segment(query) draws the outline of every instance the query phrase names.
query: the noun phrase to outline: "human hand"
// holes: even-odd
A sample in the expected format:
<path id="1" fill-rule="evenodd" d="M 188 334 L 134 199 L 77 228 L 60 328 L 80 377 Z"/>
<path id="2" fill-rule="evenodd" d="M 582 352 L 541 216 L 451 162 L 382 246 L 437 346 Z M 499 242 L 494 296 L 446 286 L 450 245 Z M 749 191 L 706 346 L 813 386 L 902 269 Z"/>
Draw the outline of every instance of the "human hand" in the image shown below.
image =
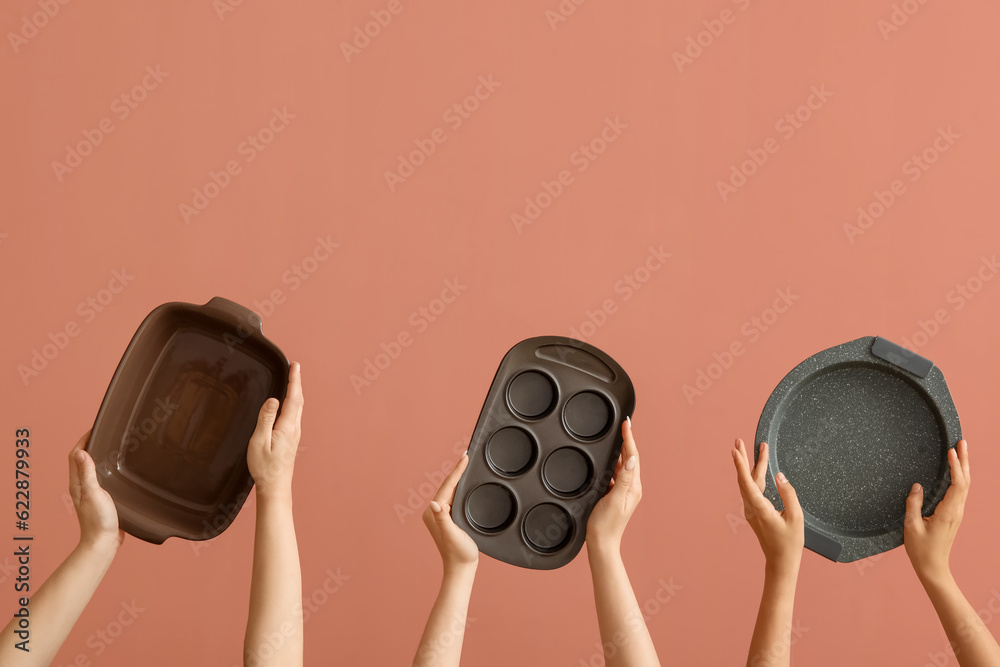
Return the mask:
<path id="1" fill-rule="evenodd" d="M 637 448 L 631 430 L 631 422 L 628 417 L 622 426 L 623 445 L 609 490 L 595 506 L 587 522 L 587 537 L 588 548 L 609 548 L 618 551 L 626 525 L 641 499 L 642 491 Z"/>
<path id="2" fill-rule="evenodd" d="M 748 454 L 742 439 L 737 438 L 732 453 L 744 506 L 744 514 L 756 535 L 766 558 L 768 568 L 778 573 L 797 572 L 804 545 L 804 516 L 794 488 L 781 471 L 776 476 L 777 489 L 785 508 L 780 513 L 763 494 L 768 458 L 768 443 L 761 443 L 757 464 L 751 472 Z"/>
<path id="3" fill-rule="evenodd" d="M 964 438 L 955 447 L 948 450 L 947 456 L 951 472 L 951 485 L 931 516 L 922 517 L 923 489 L 919 484 L 914 484 L 906 501 L 906 513 L 904 523 L 904 547 L 914 569 L 921 581 L 950 573 L 949 564 L 950 551 L 962 519 L 970 484 L 968 445 Z"/>
<path id="4" fill-rule="evenodd" d="M 258 499 L 275 497 L 290 500 L 292 479 L 295 458 L 301 434 L 301 420 L 303 404 L 300 363 L 294 362 L 290 367 L 288 387 L 281 416 L 277 416 L 279 401 L 273 397 L 266 400 L 259 413 L 257 426 L 249 441 L 247 453 L 247 465 L 256 485 Z"/>
<path id="5" fill-rule="evenodd" d="M 109 548 L 115 552 L 124 540 L 124 532 L 120 530 L 117 512 L 114 502 L 109 493 L 101 487 L 97 480 L 95 464 L 89 453 L 84 450 L 91 433 L 89 429 L 75 445 L 69 455 L 70 494 L 80 526 L 80 545 L 90 548 Z"/>
<path id="6" fill-rule="evenodd" d="M 451 509 L 458 483 L 469 462 L 468 454 L 464 453 L 451 472 L 442 483 L 435 496 L 423 513 L 422 518 L 441 555 L 445 573 L 465 568 L 474 568 L 478 565 L 479 550 L 473 538 L 455 524 L 451 516 Z"/>

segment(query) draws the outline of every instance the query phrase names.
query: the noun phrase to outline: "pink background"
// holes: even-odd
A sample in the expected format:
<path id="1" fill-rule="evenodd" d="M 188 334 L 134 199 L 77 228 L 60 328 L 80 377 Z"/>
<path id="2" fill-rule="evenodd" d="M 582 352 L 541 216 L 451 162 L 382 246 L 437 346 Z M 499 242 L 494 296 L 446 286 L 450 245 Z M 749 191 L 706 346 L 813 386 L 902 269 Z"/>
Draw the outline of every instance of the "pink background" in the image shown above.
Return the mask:
<path id="1" fill-rule="evenodd" d="M 736 435 L 752 440 L 763 403 L 785 373 L 814 352 L 868 334 L 909 343 L 942 367 L 961 415 L 976 478 L 951 563 L 974 608 L 1000 605 L 995 509 L 999 458 L 994 443 L 1000 281 L 975 282 L 999 247 L 995 187 L 998 54 L 996 3 L 902 2 L 892 31 L 894 3 L 586 2 L 557 22 L 560 3 L 306 2 L 178 3 L 70 2 L 48 19 L 45 0 L 10 0 L 0 12 L 3 104 L 0 272 L 4 287 L 0 433 L 13 468 L 14 428 L 33 429 L 34 582 L 41 582 L 74 546 L 78 528 L 66 504 L 66 452 L 92 422 L 116 364 L 141 319 L 160 303 L 225 296 L 260 311 L 265 333 L 304 368 L 306 410 L 294 493 L 305 596 L 321 601 L 306 621 L 306 664 L 409 665 L 439 582 L 440 559 L 418 517 L 397 514 L 411 497 L 420 512 L 435 474 L 464 449 L 499 360 L 511 345 L 532 335 L 581 333 L 627 368 L 637 388 L 635 431 L 643 462 L 644 499 L 625 536 L 625 561 L 663 664 L 737 664 L 745 660 L 763 577 L 763 557 L 743 516 L 728 449 Z M 209 544 L 128 542 L 54 664 L 153 665 L 238 663 L 246 616 L 254 525 L 251 501 L 230 530 Z M 862 564 L 842 565 L 805 553 L 796 606 L 795 663 L 925 665 L 948 644 L 901 548 Z M 596 664 L 598 634 L 586 557 L 554 572 L 525 571 L 484 557 L 472 601 L 464 657 L 470 666 Z M 688 400 L 682 390 L 735 341 L 746 349 L 703 394 Z M 414 340 L 360 392 L 350 380 L 404 331 Z M 80 329 L 37 375 L 23 380 L 18 370 L 71 322 Z M 434 135 L 434 151 L 391 190 L 384 173 Z M 196 215 L 181 212 L 231 160 L 234 173 Z M 144 611 L 109 645 L 96 639 L 132 600 Z M 419 320 L 451 279 L 464 287 L 457 298 L 424 326 Z M 626 126 L 590 160 L 576 152 L 599 136 L 608 118 Z M 347 61 L 342 46 L 373 20 L 389 22 Z M 559 194 L 527 225 L 512 222 L 544 188 Z M 898 181 L 892 203 L 857 236 L 845 232 L 864 206 L 877 214 Z M 460 120 L 446 112 L 481 87 L 480 78 L 494 83 Z M 240 144 L 272 122 L 275 108 L 295 116 L 262 133 L 263 151 Z M 755 154 L 744 182 L 723 197 L 718 185 Z M 767 312 L 780 289 L 798 298 L 776 321 Z M 0 586 L 4 610 L 15 605 L 8 558 Z M 133 277 L 119 295 L 100 292 L 122 268 Z M 340 245 L 325 261 L 310 261 L 319 237 Z M 651 247 L 672 255 L 654 272 L 643 271 Z M 350 577 L 329 597 L 322 584 L 337 571 Z M 660 582 L 682 587 L 665 604 Z M 111 299 L 91 315 L 86 298 Z M 13 511 L 13 481 L 1 491 Z M 911 162 L 927 149 L 926 172 Z M 79 162 L 66 154 L 83 141 Z M 278 289 L 283 303 L 263 303 Z"/>

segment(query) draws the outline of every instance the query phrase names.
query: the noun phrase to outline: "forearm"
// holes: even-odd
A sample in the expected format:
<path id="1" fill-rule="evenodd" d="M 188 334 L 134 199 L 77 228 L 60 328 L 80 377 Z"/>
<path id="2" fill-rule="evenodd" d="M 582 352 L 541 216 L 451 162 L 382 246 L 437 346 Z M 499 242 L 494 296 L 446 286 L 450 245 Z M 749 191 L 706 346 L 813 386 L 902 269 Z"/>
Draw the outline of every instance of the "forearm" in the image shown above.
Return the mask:
<path id="1" fill-rule="evenodd" d="M 798 572 L 798 562 L 793 566 L 765 568 L 765 580 L 760 605 L 747 660 L 748 667 L 787 667 L 790 663 L 790 643 L 795 590 Z"/>
<path id="2" fill-rule="evenodd" d="M 244 645 L 244 664 L 251 667 L 300 667 L 303 661 L 302 594 L 301 571 L 293 520 L 291 499 L 263 497 L 259 495 L 257 499 L 257 513 L 249 612 Z"/>
<path id="3" fill-rule="evenodd" d="M 469 606 L 477 565 L 469 564 L 445 571 L 440 590 L 430 614 L 413 663 L 414 667 L 457 667 L 460 662 Z"/>
<path id="4" fill-rule="evenodd" d="M 949 571 L 945 570 L 937 573 L 922 575 L 920 579 L 936 611 L 950 641 L 959 663 L 963 667 L 995 667 L 1000 664 L 1000 647 L 978 614 L 966 599 Z"/>
<path id="5" fill-rule="evenodd" d="M 607 667 L 643 667 L 660 666 L 657 655 L 617 546 L 602 547 L 588 543 L 588 556 L 592 575 L 596 608 L 602 643 L 604 647 L 613 646 L 613 651 L 604 650 Z"/>
<path id="6" fill-rule="evenodd" d="M 29 639 L 26 652 L 14 646 L 25 638 L 15 635 L 19 619 L 15 618 L 4 629 L 0 643 L 0 665 L 16 665 L 25 667 L 46 666 L 50 665 L 109 568 L 117 551 L 118 544 L 110 540 L 104 543 L 89 545 L 79 544 L 31 598 L 28 605 L 29 613 Z"/>

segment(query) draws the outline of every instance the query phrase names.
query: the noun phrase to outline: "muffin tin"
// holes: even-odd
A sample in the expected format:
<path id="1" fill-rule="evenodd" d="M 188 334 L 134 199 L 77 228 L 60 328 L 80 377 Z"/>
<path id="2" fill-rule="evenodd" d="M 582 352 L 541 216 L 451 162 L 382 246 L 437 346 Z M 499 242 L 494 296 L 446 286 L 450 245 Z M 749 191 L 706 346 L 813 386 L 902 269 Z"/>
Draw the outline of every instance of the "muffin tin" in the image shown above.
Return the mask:
<path id="1" fill-rule="evenodd" d="M 906 496 L 915 481 L 925 488 L 923 516 L 930 516 L 951 484 L 946 452 L 962 438 L 958 414 L 941 371 L 930 361 L 883 338 L 865 337 L 822 351 L 799 364 L 776 386 L 762 413 L 755 439 L 755 461 L 759 456 L 759 442 L 768 442 L 769 455 L 765 494 L 780 509 L 784 508 L 774 482 L 774 475 L 783 471 L 795 489 L 805 515 L 805 547 L 833 561 L 850 562 L 902 546 Z"/>
<path id="2" fill-rule="evenodd" d="M 95 421 L 87 447 L 96 464 L 98 480 L 116 502 L 120 527 L 135 537 L 158 545 L 172 535 L 195 541 L 213 538 L 225 530 L 234 520 L 253 485 L 245 455 L 261 406 L 271 396 L 283 401 L 290 371 L 286 356 L 263 335 L 261 319 L 250 310 L 218 296 L 202 306 L 176 302 L 159 306 L 146 317 L 133 337 L 111 381 Z"/>
<path id="3" fill-rule="evenodd" d="M 452 509 L 453 520 L 474 539 L 482 553 L 517 566 L 541 570 L 558 568 L 570 562 L 580 550 L 586 535 L 586 522 L 593 508 L 608 489 L 622 447 L 621 422 L 634 411 L 634 388 L 626 373 L 612 358 L 589 344 L 566 337 L 546 336 L 521 341 L 504 356 L 491 386 L 470 443 L 470 463 L 458 485 Z"/>

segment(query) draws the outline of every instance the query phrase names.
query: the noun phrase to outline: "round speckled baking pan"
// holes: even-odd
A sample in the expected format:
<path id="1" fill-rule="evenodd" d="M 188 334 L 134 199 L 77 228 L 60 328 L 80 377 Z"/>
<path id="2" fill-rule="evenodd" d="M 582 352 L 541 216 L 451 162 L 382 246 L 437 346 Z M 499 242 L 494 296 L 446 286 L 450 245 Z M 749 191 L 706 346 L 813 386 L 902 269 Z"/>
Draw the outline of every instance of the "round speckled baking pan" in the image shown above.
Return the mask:
<path id="1" fill-rule="evenodd" d="M 883 338 L 865 337 L 822 351 L 799 364 L 779 383 L 767 402 L 760 419 L 755 440 L 755 461 L 759 456 L 761 441 L 770 444 L 765 495 L 781 510 L 783 506 L 773 476 L 782 471 L 795 488 L 805 515 L 805 547 L 836 562 L 852 562 L 902 546 L 905 500 L 913 483 L 918 482 L 925 488 L 923 515 L 930 515 L 951 484 L 946 452 L 962 438 L 959 418 L 943 375 L 932 362 Z"/>
<path id="2" fill-rule="evenodd" d="M 583 545 L 590 511 L 607 490 L 623 444 L 619 424 L 634 411 L 634 387 L 623 369 L 609 356 L 591 345 L 570 338 L 547 336 L 523 340 L 504 356 L 487 396 L 469 446 L 470 463 L 456 489 L 452 519 L 474 539 L 481 552 L 502 561 L 532 569 L 554 569 L 571 562 Z"/>

